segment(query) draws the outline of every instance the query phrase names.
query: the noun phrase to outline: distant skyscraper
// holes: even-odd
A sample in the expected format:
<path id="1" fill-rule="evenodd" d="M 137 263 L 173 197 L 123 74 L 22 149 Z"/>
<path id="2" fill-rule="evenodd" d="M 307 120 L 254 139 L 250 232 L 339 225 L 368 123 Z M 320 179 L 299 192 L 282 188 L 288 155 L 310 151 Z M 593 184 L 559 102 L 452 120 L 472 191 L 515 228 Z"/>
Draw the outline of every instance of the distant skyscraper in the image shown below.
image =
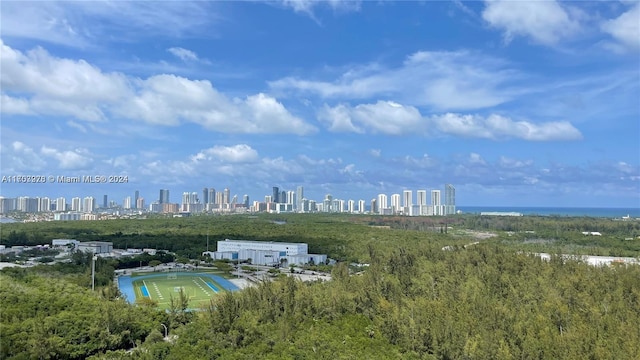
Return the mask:
<path id="1" fill-rule="evenodd" d="M 161 189 L 160 192 L 159 203 L 162 204 L 169 203 L 170 201 L 169 194 L 169 190 L 167 189 Z"/>
<path id="2" fill-rule="evenodd" d="M 296 193 L 293 191 L 287 191 L 286 194 L 286 203 L 289 204 L 294 205 L 295 207 L 296 199 Z"/>
<path id="3" fill-rule="evenodd" d="M 274 203 L 279 203 L 280 201 L 280 191 L 278 187 L 276 186 L 275 185 L 272 189 L 272 199 Z"/>
<path id="4" fill-rule="evenodd" d="M 95 198 L 91 197 L 85 197 L 83 200 L 83 207 L 82 211 L 86 213 L 92 213 L 95 209 Z"/>
<path id="5" fill-rule="evenodd" d="M 56 199 L 56 211 L 66 211 L 66 200 L 64 197 L 60 197 Z"/>
<path id="6" fill-rule="evenodd" d="M 406 215 L 412 215 L 411 211 L 413 204 L 413 194 L 412 190 L 404 190 L 403 193 L 403 213 Z"/>
<path id="7" fill-rule="evenodd" d="M 46 212 L 50 211 L 51 206 L 51 202 L 49 198 L 48 197 L 44 197 L 39 199 L 38 211 L 41 212 Z"/>
<path id="8" fill-rule="evenodd" d="M 246 193 L 243 197 L 243 203 L 244 207 L 248 209 L 249 207 L 249 201 L 250 203 L 249 197 Z"/>
<path id="9" fill-rule="evenodd" d="M 302 212 L 303 210 L 304 190 L 303 186 L 298 186 L 296 190 L 296 208 L 298 212 Z"/>
<path id="10" fill-rule="evenodd" d="M 455 189 L 455 187 L 451 184 L 446 184 L 445 187 L 445 215 L 455 214 L 456 210 Z"/>
<path id="11" fill-rule="evenodd" d="M 16 199 L 14 198 L 10 198 L 0 197 L 0 213 L 7 213 L 15 210 L 16 206 Z"/>
<path id="12" fill-rule="evenodd" d="M 133 208 L 137 208 L 137 202 L 140 196 L 139 197 L 139 192 L 137 189 L 134 194 L 134 197 L 132 206 Z"/>
<path id="13" fill-rule="evenodd" d="M 38 199 L 34 198 L 26 197 L 18 197 L 17 199 L 16 210 L 29 213 L 33 213 L 37 212 L 38 208 Z"/>
<path id="14" fill-rule="evenodd" d="M 128 196 L 124 198 L 123 203 L 123 208 L 126 209 L 131 209 L 132 207 L 132 200 L 130 196 Z"/>
<path id="15" fill-rule="evenodd" d="M 419 210 L 419 215 L 427 215 L 428 210 L 427 209 L 428 205 L 427 200 L 427 191 L 425 190 L 418 190 L 417 193 L 417 203 Z"/>
<path id="16" fill-rule="evenodd" d="M 435 206 L 437 206 L 441 205 L 441 194 L 440 190 L 432 190 L 431 193 L 431 204 Z"/>
<path id="17" fill-rule="evenodd" d="M 397 213 L 401 212 L 401 207 L 400 194 L 392 194 L 391 197 L 391 209 L 392 213 Z"/>
<path id="18" fill-rule="evenodd" d="M 224 204 L 229 204 L 231 199 L 230 190 L 231 189 L 226 188 L 224 189 L 224 193 L 223 200 Z"/>
<path id="19" fill-rule="evenodd" d="M 211 204 L 215 203 L 216 196 L 216 192 L 214 188 L 209 188 L 208 192 L 208 196 L 207 198 L 208 202 L 207 203 Z"/>
<path id="20" fill-rule="evenodd" d="M 184 212 L 188 212 L 189 210 L 190 197 L 190 193 L 188 192 L 183 192 L 182 197 L 181 206 L 180 211 Z"/>
<path id="21" fill-rule="evenodd" d="M 224 193 L 222 192 L 216 192 L 215 197 L 215 204 L 216 204 L 218 208 L 222 208 L 224 203 Z"/>
<path id="22" fill-rule="evenodd" d="M 355 201 L 350 199 L 347 203 L 347 211 L 350 213 L 355 213 Z"/>
<path id="23" fill-rule="evenodd" d="M 332 210 L 331 205 L 332 207 L 333 197 L 331 194 L 326 194 L 324 200 L 323 199 L 322 210 L 324 212 L 331 212 Z"/>
<path id="24" fill-rule="evenodd" d="M 377 201 L 375 198 L 371 200 L 370 205 L 370 213 L 372 213 L 374 214 L 379 212 Z"/>
<path id="25" fill-rule="evenodd" d="M 81 211 L 81 198 L 79 197 L 73 197 L 71 200 L 71 211 Z"/>
<path id="26" fill-rule="evenodd" d="M 106 195 L 103 195 L 103 202 L 102 207 L 104 208 L 108 208 L 108 195 L 104 194 Z"/>
<path id="27" fill-rule="evenodd" d="M 141 210 L 143 210 L 145 207 L 145 202 L 143 197 L 139 197 L 136 203 L 136 209 Z"/>
<path id="28" fill-rule="evenodd" d="M 433 209 L 433 215 L 443 215 L 443 212 L 441 204 L 441 194 L 440 190 L 432 190 L 431 193 L 431 205 Z"/>
<path id="29" fill-rule="evenodd" d="M 388 200 L 388 196 L 385 194 L 379 194 L 378 196 L 376 205 L 377 205 L 379 215 L 380 214 L 384 214 L 385 210 L 389 209 Z"/>
<path id="30" fill-rule="evenodd" d="M 364 200 L 359 200 L 358 203 L 358 212 L 361 213 L 365 213 L 366 209 L 366 204 Z"/>
<path id="31" fill-rule="evenodd" d="M 209 202 L 208 195 L 209 197 L 209 189 L 205 187 L 202 191 L 202 203 L 204 204 L 208 204 Z"/>

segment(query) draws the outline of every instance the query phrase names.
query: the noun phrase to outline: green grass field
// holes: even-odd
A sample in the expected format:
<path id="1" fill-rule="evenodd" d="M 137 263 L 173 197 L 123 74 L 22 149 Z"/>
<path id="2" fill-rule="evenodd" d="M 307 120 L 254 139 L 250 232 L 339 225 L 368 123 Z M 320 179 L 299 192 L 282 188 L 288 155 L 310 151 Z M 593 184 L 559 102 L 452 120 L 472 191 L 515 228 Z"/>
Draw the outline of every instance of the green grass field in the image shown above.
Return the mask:
<path id="1" fill-rule="evenodd" d="M 161 275 L 139 279 L 133 279 L 133 284 L 136 298 L 147 296 L 151 299 L 157 301 L 160 309 L 168 309 L 172 297 L 178 299 L 180 288 L 189 297 L 189 308 L 195 309 L 205 307 L 209 304 L 210 299 L 217 294 L 226 290 L 212 279 L 206 276 L 202 276 L 196 273 L 192 275 L 182 274 L 175 276 L 166 273 Z"/>

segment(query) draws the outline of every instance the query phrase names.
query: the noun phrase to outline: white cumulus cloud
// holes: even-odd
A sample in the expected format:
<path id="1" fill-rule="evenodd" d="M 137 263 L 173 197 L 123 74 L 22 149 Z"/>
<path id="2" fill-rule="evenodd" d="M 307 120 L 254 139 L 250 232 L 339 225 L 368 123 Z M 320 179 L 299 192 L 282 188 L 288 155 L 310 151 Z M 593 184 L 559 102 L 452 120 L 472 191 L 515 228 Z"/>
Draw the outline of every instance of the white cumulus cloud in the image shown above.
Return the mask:
<path id="1" fill-rule="evenodd" d="M 393 98 L 397 101 L 417 106 L 428 106 L 437 110 L 464 110 L 490 107 L 504 103 L 524 91 L 509 84 L 523 76 L 506 62 L 469 51 L 421 51 L 411 54 L 400 67 L 388 68 L 377 65 L 372 65 L 347 71 L 333 81 L 321 81 L 288 77 L 269 82 L 269 86 L 275 91 L 296 94 L 315 94 L 323 98 L 334 99 L 377 99 L 381 97 Z"/>
<path id="2" fill-rule="evenodd" d="M 566 121 L 559 121 L 539 123 L 534 123 L 527 121 L 516 121 L 504 116 L 493 114 L 486 117 L 475 115 L 464 115 L 449 113 L 442 115 L 436 115 L 431 118 L 438 130 L 446 134 L 464 137 L 475 138 L 498 139 L 514 138 L 532 141 L 551 141 L 574 140 L 582 139 L 582 133 L 570 123 Z"/>
<path id="3" fill-rule="evenodd" d="M 404 106 L 391 101 L 378 101 L 377 103 L 371 104 L 361 104 L 353 107 L 343 104 L 337 106 L 333 108 L 327 106 L 319 112 L 318 116 L 321 121 L 329 124 L 330 131 L 348 131 L 362 133 L 364 128 L 370 132 L 392 135 L 400 135 L 417 131 L 424 126 L 424 121 L 420 113 L 415 107 L 409 106 Z"/>
<path id="4" fill-rule="evenodd" d="M 241 163 L 254 162 L 259 159 L 258 152 L 250 146 L 246 144 L 239 144 L 231 146 L 216 146 L 201 151 L 192 157 L 192 160 L 197 161 L 213 161 L 235 163 Z"/>
<path id="5" fill-rule="evenodd" d="M 502 29 L 507 42 L 517 36 L 526 36 L 543 45 L 555 45 L 562 40 L 569 38 L 581 30 L 581 25 L 575 11 L 570 11 L 564 6 L 554 0 L 534 1 L 494 0 L 488 0 L 482 15 L 483 19 L 495 28 Z"/>
<path id="6" fill-rule="evenodd" d="M 169 74 L 157 75 L 142 79 L 127 76 L 121 73 L 106 73 L 85 61 L 56 58 L 40 47 L 25 53 L 13 49 L 0 41 L 0 56 L 2 71 L 1 80 L 3 113 L 70 116 L 78 120 L 93 121 L 111 121 L 122 119 L 145 122 L 154 125 L 177 126 L 183 123 L 196 123 L 211 131 L 233 133 L 289 133 L 303 135 L 315 132 L 316 128 L 293 114 L 280 102 L 268 94 L 260 93 L 247 96 L 243 99 L 231 98 L 220 92 L 207 80 L 195 80 Z"/>
<path id="7" fill-rule="evenodd" d="M 194 52 L 190 50 L 179 47 L 172 47 L 167 49 L 167 51 L 184 61 L 197 61 L 198 57 L 195 52 Z"/>
<path id="8" fill-rule="evenodd" d="M 601 24 L 601 29 L 612 36 L 619 44 L 630 50 L 640 50 L 640 3 L 636 3 L 632 8 L 614 19 L 608 20 Z"/>
<path id="9" fill-rule="evenodd" d="M 50 147 L 42 146 L 40 153 L 46 157 L 52 158 L 58 161 L 59 167 L 60 169 L 71 170 L 86 169 L 93 161 L 86 149 L 64 150 L 60 150 Z"/>
<path id="10" fill-rule="evenodd" d="M 481 138 L 495 140 L 514 138 L 530 141 L 557 141 L 582 139 L 582 133 L 567 121 L 534 122 L 522 120 L 517 121 L 505 116 L 494 114 L 484 116 L 473 114 L 465 114 L 449 113 L 423 116 L 417 108 L 403 105 L 390 101 L 379 101 L 371 104 L 361 104 L 354 106 L 340 104 L 332 108 L 326 105 L 318 113 L 318 119 L 327 126 L 330 131 L 365 133 L 378 133 L 390 135 L 401 135 L 405 134 L 426 135 L 442 134 L 470 138 Z"/>

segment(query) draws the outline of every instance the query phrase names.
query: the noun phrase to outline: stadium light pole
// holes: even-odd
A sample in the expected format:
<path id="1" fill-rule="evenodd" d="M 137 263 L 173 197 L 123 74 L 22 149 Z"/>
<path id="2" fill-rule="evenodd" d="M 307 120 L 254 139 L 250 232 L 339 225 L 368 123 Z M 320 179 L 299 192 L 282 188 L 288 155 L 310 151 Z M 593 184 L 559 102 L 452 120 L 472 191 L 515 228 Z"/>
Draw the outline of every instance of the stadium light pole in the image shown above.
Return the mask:
<path id="1" fill-rule="evenodd" d="M 92 291 L 96 290 L 95 289 L 95 261 L 97 260 L 97 256 L 95 254 L 92 258 Z"/>

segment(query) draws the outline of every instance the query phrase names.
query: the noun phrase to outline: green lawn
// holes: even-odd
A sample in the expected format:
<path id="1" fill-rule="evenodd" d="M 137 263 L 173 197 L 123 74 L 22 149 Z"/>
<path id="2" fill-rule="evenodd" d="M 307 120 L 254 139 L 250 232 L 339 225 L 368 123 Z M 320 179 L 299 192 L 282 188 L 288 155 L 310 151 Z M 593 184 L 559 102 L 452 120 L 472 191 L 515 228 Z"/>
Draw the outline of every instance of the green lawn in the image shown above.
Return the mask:
<path id="1" fill-rule="evenodd" d="M 134 290 L 137 298 L 145 296 L 143 288 L 147 290 L 148 297 L 158 302 L 159 308 L 164 309 L 169 308 L 171 297 L 178 299 L 180 288 L 189 298 L 189 308 L 199 308 L 207 306 L 211 297 L 224 290 L 223 287 L 218 284 L 212 279 L 206 276 L 201 276 L 197 274 L 191 275 L 181 275 L 174 278 L 168 274 L 163 274 L 157 276 L 133 281 Z"/>

